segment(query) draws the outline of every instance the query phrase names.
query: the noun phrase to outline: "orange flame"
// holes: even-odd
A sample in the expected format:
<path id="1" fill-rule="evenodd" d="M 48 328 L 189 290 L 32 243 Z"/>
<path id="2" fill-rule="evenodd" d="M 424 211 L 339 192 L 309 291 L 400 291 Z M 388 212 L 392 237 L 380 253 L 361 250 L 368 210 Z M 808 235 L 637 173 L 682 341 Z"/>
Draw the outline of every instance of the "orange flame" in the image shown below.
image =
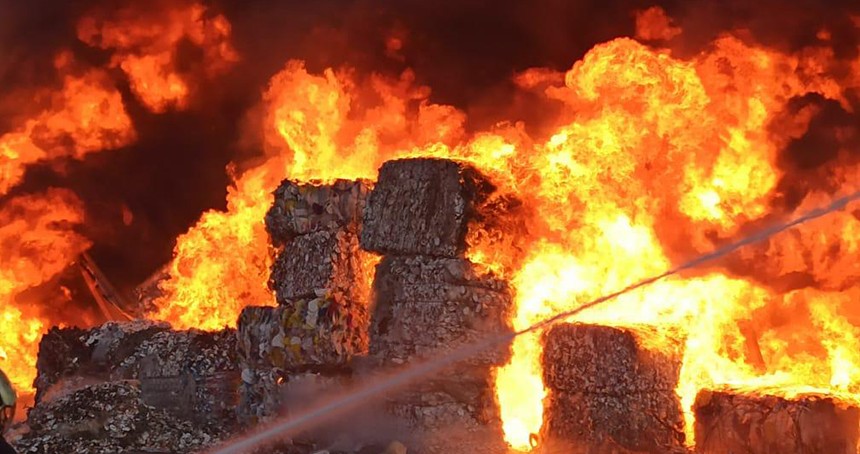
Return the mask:
<path id="1" fill-rule="evenodd" d="M 172 108 L 182 109 L 187 107 L 194 80 L 190 70 L 182 71 L 177 66 L 177 56 L 181 42 L 186 41 L 200 48 L 203 52 L 202 61 L 195 69 L 208 77 L 221 74 L 239 59 L 230 43 L 231 25 L 223 15 L 213 15 L 201 3 L 186 3 L 162 8 L 140 7 L 127 7 L 110 14 L 99 12 L 84 17 L 78 22 L 77 33 L 79 39 L 91 46 L 114 51 L 110 65 L 120 68 L 129 78 L 132 91 L 149 110 L 160 113 Z"/>
<path id="2" fill-rule="evenodd" d="M 412 148 L 429 143 L 452 141 L 461 133 L 461 116 L 454 109 L 427 103 L 427 88 L 413 86 L 413 74 L 406 71 L 399 80 L 390 80 L 377 76 L 358 82 L 350 72 L 329 70 L 320 75 L 309 74 L 301 62 L 292 61 L 273 78 L 263 100 L 267 108 L 263 133 L 267 155 L 266 161 L 247 171 L 238 178 L 229 191 L 227 212 L 212 211 L 205 214 L 194 228 L 177 240 L 170 278 L 160 286 L 166 294 L 156 302 L 157 310 L 151 317 L 171 322 L 176 328 L 193 327 L 212 329 L 235 325 L 240 312 L 246 305 L 270 305 L 275 303 L 267 284 L 272 261 L 263 219 L 272 202 L 272 192 L 284 178 L 330 181 L 339 178 L 375 178 L 377 168 L 386 160 L 407 154 Z"/>
<path id="3" fill-rule="evenodd" d="M 19 295 L 26 290 L 41 285 L 59 273 L 90 245 L 88 241 L 73 231 L 73 227 L 83 222 L 83 205 L 71 191 L 59 189 L 51 189 L 43 194 L 23 196 L 13 198 L 0 207 L 0 242 L 3 246 L 0 256 L 0 318 L 3 328 L 0 332 L 0 366 L 7 374 L 15 387 L 24 395 L 32 392 L 38 344 L 46 327 L 39 309 L 20 301 Z"/>
<path id="4" fill-rule="evenodd" d="M 63 87 L 51 95 L 51 105 L 37 116 L 27 121 L 16 130 L 0 137 L 0 195 L 5 194 L 22 180 L 27 166 L 40 162 L 66 157 L 82 159 L 88 154 L 102 150 L 119 148 L 128 144 L 136 138 L 130 119 L 125 111 L 120 94 L 102 70 L 89 70 L 80 75 L 69 74 L 63 77 Z M 57 56 L 56 65 L 61 72 L 69 72 L 73 64 L 69 55 L 64 53 Z"/>
<path id="5" fill-rule="evenodd" d="M 229 192 L 227 212 L 208 212 L 192 230 L 178 240 L 171 275 L 156 315 L 181 327 L 234 325 L 240 309 L 248 304 L 273 304 L 265 284 L 271 260 L 262 220 L 274 189 L 283 178 L 330 181 L 336 178 L 373 178 L 383 161 L 408 156 L 436 156 L 469 160 L 540 215 L 527 218 L 528 234 L 518 237 L 519 243 L 477 244 L 468 256 L 508 275 L 516 293 L 516 313 L 511 321 L 516 329 L 666 270 L 680 257 L 711 250 L 722 240 L 739 235 L 774 210 L 783 173 L 776 160 L 788 141 L 804 135 L 813 111 L 799 114 L 784 131 L 769 129 L 793 97 L 814 93 L 850 108 L 844 91 L 857 86 L 855 74 L 838 80 L 826 73 L 834 57 L 828 50 L 811 48 L 790 56 L 723 35 L 703 54 L 687 60 L 624 37 L 596 46 L 563 75 L 541 68 L 519 74 L 515 81 L 521 89 L 543 92 L 548 103 L 562 103 L 562 113 L 541 129 L 552 133 L 529 135 L 523 124 L 501 124 L 489 131 L 466 134 L 464 114 L 451 107 L 429 103 L 429 89 L 415 85 L 411 71 L 394 81 L 378 75 L 361 78 L 354 71 L 329 69 L 311 75 L 301 62 L 292 61 L 272 80 L 263 97 L 265 112 L 262 134 L 267 154 L 265 161 L 241 175 Z M 815 388 L 858 401 L 857 317 L 840 291 L 856 296 L 858 217 L 846 212 L 738 255 L 743 263 L 778 275 L 800 271 L 810 272 L 817 287 L 782 293 L 757 281 L 717 269 L 668 279 L 577 315 L 576 320 L 607 325 L 654 324 L 675 330 L 686 344 L 678 393 L 686 413 L 688 443 L 693 444 L 691 406 L 698 390 L 723 386 L 754 387 L 788 395 Z M 511 362 L 497 371 L 496 388 L 506 440 L 515 448 L 530 450 L 530 434 L 541 431 L 545 390 L 541 379 L 540 344 L 537 335 L 517 338 Z M 660 10 L 640 15 L 640 36 L 667 39 L 679 32 Z M 857 187 L 858 166 L 844 166 L 829 177 L 846 186 Z M 828 195 L 812 190 L 797 209 L 813 207 Z"/>
<path id="6" fill-rule="evenodd" d="M 51 189 L 43 194 L 20 196 L 5 200 L 0 209 L 0 242 L 3 246 L 0 252 L 0 318 L 3 322 L 0 338 L 0 366 L 9 376 L 15 386 L 25 395 L 32 391 L 38 344 L 49 318 L 40 312 L 37 306 L 21 298 L 22 292 L 41 285 L 59 273 L 90 245 L 72 229 L 83 222 L 83 205 L 72 192 L 60 189 Z M 61 53 L 54 62 L 62 76 L 62 87 L 49 95 L 50 105 L 16 129 L 0 137 L 0 197 L 20 183 L 28 166 L 63 158 L 84 159 L 89 153 L 123 147 L 135 139 L 135 132 L 125 111 L 120 94 L 102 70 L 77 71 L 69 53 Z"/>

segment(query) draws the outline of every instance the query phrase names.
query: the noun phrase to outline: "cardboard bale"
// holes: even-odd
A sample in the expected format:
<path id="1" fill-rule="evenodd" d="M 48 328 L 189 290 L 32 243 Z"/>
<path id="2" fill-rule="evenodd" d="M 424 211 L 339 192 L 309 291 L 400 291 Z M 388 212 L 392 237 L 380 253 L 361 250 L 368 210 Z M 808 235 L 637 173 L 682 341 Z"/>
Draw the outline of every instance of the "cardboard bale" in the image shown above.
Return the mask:
<path id="1" fill-rule="evenodd" d="M 272 269 L 269 285 L 275 291 L 279 304 L 289 304 L 291 300 L 307 298 L 311 299 L 328 295 L 341 295 L 351 300 L 367 299 L 370 277 L 375 260 L 372 254 L 360 250 L 356 234 L 342 229 L 334 231 L 320 231 L 301 236 L 289 243 L 280 251 Z"/>
<path id="2" fill-rule="evenodd" d="M 544 348 L 542 356 L 543 378 L 549 392 L 545 402 L 545 421 L 540 435 L 546 446 L 574 453 L 652 453 L 683 452 L 685 439 L 683 417 L 679 400 L 674 390 L 678 381 L 683 347 L 682 341 L 672 335 L 645 328 L 618 328 L 579 324 L 560 324 L 549 329 L 543 336 Z"/>
<path id="3" fill-rule="evenodd" d="M 512 329 L 509 321 L 512 308 L 512 298 L 506 283 L 480 271 L 466 259 L 418 256 L 414 257 L 385 257 L 378 266 L 374 286 L 374 308 L 371 327 L 371 354 L 388 362 L 400 363 L 423 356 L 457 348 L 464 344 L 491 336 L 509 333 Z M 503 365 L 510 357 L 510 346 L 502 346 L 469 359 L 467 363 L 473 365 Z"/>
<path id="4" fill-rule="evenodd" d="M 299 183 L 288 180 L 284 180 L 274 193 L 274 203 L 266 214 L 265 223 L 273 243 L 277 246 L 282 246 L 298 236 L 325 230 L 337 230 L 342 228 L 357 234 L 359 229 L 370 185 L 367 181 L 337 180 L 331 184 Z"/>
<path id="5" fill-rule="evenodd" d="M 856 454 L 860 421 L 860 410 L 856 406 L 845 404 L 832 397 L 813 395 L 803 395 L 789 399 L 772 395 L 727 391 L 702 390 L 698 395 L 694 407 L 695 418 L 696 452 L 704 454 L 728 454 L 733 453 L 756 454 Z"/>
<path id="6" fill-rule="evenodd" d="M 461 255 L 466 249 L 467 228 L 470 221 L 479 221 L 481 215 L 479 207 L 495 192 L 495 187 L 473 167 L 467 164 L 448 160 L 428 158 L 416 158 L 388 161 L 381 167 L 377 183 L 368 198 L 361 235 L 361 244 L 364 249 L 385 254 L 442 256 L 453 257 Z"/>
<path id="7" fill-rule="evenodd" d="M 29 432 L 13 442 L 20 452 L 44 453 L 73 452 L 111 453 L 126 452 L 193 452 L 214 444 L 220 439 L 229 437 L 230 432 L 222 427 L 204 427 L 176 418 L 167 412 L 154 409 L 142 403 L 139 385 L 134 381 L 120 381 L 88 386 L 60 398 L 42 401 L 30 410 L 28 417 Z"/>

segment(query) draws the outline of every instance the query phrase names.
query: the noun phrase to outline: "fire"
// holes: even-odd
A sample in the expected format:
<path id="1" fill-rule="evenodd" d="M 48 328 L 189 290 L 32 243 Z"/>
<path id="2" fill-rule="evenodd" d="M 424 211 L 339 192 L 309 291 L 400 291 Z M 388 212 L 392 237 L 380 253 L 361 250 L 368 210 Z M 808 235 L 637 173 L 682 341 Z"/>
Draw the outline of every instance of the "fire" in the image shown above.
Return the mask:
<path id="1" fill-rule="evenodd" d="M 452 108 L 429 104 L 427 88 L 414 86 L 414 76 L 410 71 L 393 81 L 377 75 L 360 81 L 349 71 L 326 70 L 322 75 L 311 75 L 300 61 L 292 61 L 272 79 L 263 99 L 267 109 L 263 129 L 267 154 L 266 159 L 237 178 L 227 197 L 227 212 L 210 211 L 188 232 L 177 240 L 169 279 L 160 285 L 165 295 L 156 302 L 157 310 L 151 317 L 169 321 L 177 328 L 196 327 L 210 330 L 235 325 L 242 308 L 249 305 L 274 305 L 274 299 L 267 285 L 272 258 L 263 219 L 272 202 L 272 193 L 284 178 L 328 181 L 338 178 L 375 178 L 377 169 L 385 160 L 408 155 L 413 148 L 435 144 L 451 143 L 461 135 L 462 116 Z"/>
<path id="2" fill-rule="evenodd" d="M 182 109 L 188 106 L 190 94 L 195 88 L 195 71 L 206 77 L 219 76 L 238 60 L 238 56 L 230 43 L 231 25 L 223 15 L 213 14 L 201 3 L 180 2 L 165 8 L 129 7 L 110 12 L 98 11 L 83 17 L 77 24 L 78 39 L 91 46 L 112 51 L 111 65 L 119 68 L 128 76 L 132 91 L 149 110 L 160 113 L 172 108 Z M 202 60 L 194 71 L 180 69 L 177 64 L 178 53 L 184 40 L 202 49 Z"/>
<path id="3" fill-rule="evenodd" d="M 0 334 L 0 350 L 5 358 L 0 361 L 0 366 L 7 374 L 15 387 L 23 394 L 31 393 L 36 371 L 35 367 L 38 344 L 45 329 L 47 317 L 40 310 L 22 297 L 23 292 L 46 282 L 59 273 L 89 246 L 89 242 L 72 229 L 83 222 L 83 205 L 72 192 L 61 189 L 50 189 L 44 193 L 15 197 L 0 206 L 0 242 L 3 246 L 0 256 L 0 317 L 4 328 Z"/>
<path id="4" fill-rule="evenodd" d="M 73 192 L 54 188 L 42 193 L 9 197 L 0 202 L 0 242 L 3 246 L 0 255 L 0 319 L 4 323 L 0 336 L 1 368 L 9 375 L 13 384 L 25 395 L 30 393 L 35 375 L 36 355 L 41 334 L 53 323 L 48 313 L 42 313 L 37 304 L 22 296 L 25 291 L 40 286 L 59 273 L 89 246 L 89 242 L 73 230 L 84 221 L 83 205 Z M 96 69 L 80 69 L 68 53 L 60 53 L 54 61 L 63 83 L 56 91 L 46 91 L 47 106 L 39 113 L 0 138 L 0 196 L 5 195 L 22 181 L 28 166 L 66 158 L 83 159 L 90 153 L 123 147 L 134 140 L 136 135 L 124 108 L 120 94 L 104 71 Z"/>
<path id="5" fill-rule="evenodd" d="M 818 205 L 840 186 L 857 187 L 858 166 L 847 163 L 828 173 L 823 187 L 805 186 L 793 200 L 785 185 L 793 183 L 784 159 L 785 148 L 808 131 L 817 114 L 815 104 L 797 109 L 797 100 L 812 96 L 851 111 L 848 90 L 856 87 L 856 75 L 828 72 L 836 57 L 821 47 L 787 55 L 726 34 L 697 56 L 685 59 L 626 37 L 597 45 L 564 74 L 538 67 L 515 76 L 520 89 L 541 92 L 548 104 L 563 106 L 560 113 L 539 126 L 550 133 L 529 133 L 524 124 L 500 124 L 488 131 L 467 132 L 465 114 L 452 107 L 429 102 L 429 89 L 417 84 L 410 70 L 395 79 L 338 68 L 311 74 L 301 61 L 292 61 L 272 79 L 263 96 L 263 161 L 237 177 L 227 196 L 228 210 L 207 212 L 193 229 L 178 239 L 170 276 L 154 317 L 172 321 L 175 326 L 213 329 L 235 324 L 239 311 L 248 304 L 274 304 L 266 284 L 271 255 L 262 220 L 281 179 L 330 181 L 336 178 L 373 178 L 383 161 L 409 156 L 439 156 L 471 161 L 538 214 L 525 220 L 528 232 L 518 232 L 516 242 L 476 242 L 468 256 L 509 278 L 517 296 L 513 327 L 521 330 L 538 321 L 667 270 L 678 261 L 712 249 L 774 218 Z M 858 216 L 844 213 L 746 250 L 724 266 L 669 278 L 577 315 L 576 320 L 615 326 L 646 324 L 661 326 L 686 344 L 678 393 L 685 412 L 689 443 L 694 445 L 692 405 L 697 391 L 725 386 L 765 390 L 790 395 L 810 388 L 860 401 L 860 358 L 857 354 L 858 314 L 849 307 L 857 292 Z M 515 340 L 511 362 L 497 371 L 496 388 L 506 440 L 515 448 L 528 450 L 543 421 L 540 340 L 536 333 Z M 683 32 L 660 10 L 651 9 L 637 16 L 640 39 L 670 40 Z M 769 278 L 805 274 L 782 289 Z"/>
<path id="6" fill-rule="evenodd" d="M 549 231 L 530 232 L 557 241 L 537 243 L 525 265 L 514 274 L 518 310 L 513 325 L 518 329 L 668 269 L 674 257 L 715 248 L 714 238 L 736 237 L 748 223 L 760 220 L 771 211 L 782 174 L 777 162 L 780 144 L 767 127 L 793 97 L 813 93 L 843 103 L 842 86 L 819 71 L 827 65 L 827 53 L 813 53 L 797 58 L 758 48 L 726 35 L 709 50 L 689 62 L 673 58 L 668 52 L 647 48 L 629 39 L 618 39 L 595 47 L 565 75 L 565 86 L 548 90 L 547 94 L 570 105 L 572 122 L 561 123 L 556 133 L 527 153 L 541 181 L 534 200 Z M 651 324 L 676 329 L 687 341 L 681 380 L 677 390 L 687 417 L 688 442 L 693 444 L 691 406 L 698 390 L 725 386 L 778 388 L 783 394 L 802 386 L 849 394 L 857 391 L 856 328 L 837 308 L 844 305 L 837 293 L 806 294 L 802 289 L 784 296 L 753 281 L 714 271 L 704 275 L 669 279 L 577 315 L 576 320 L 607 325 Z M 543 419 L 540 344 L 536 334 L 517 338 L 511 363 L 499 370 L 496 384 L 507 441 L 516 448 L 530 450 L 530 434 L 539 432 Z M 826 258 L 818 250 L 838 244 L 855 251 L 857 219 L 846 212 L 825 235 L 818 226 L 773 240 L 768 246 L 776 264 L 800 260 L 795 267 L 806 270 L 810 265 L 801 258 L 810 254 L 821 259 L 810 266 L 823 280 L 832 270 L 845 278 L 856 266 Z M 806 316 L 794 315 L 793 330 L 780 325 L 785 321 L 773 319 L 787 301 L 807 307 Z M 758 336 L 740 330 L 739 321 L 758 326 Z M 756 364 L 752 345 L 756 344 L 764 364 Z M 759 260 L 770 261 L 769 254 L 756 256 Z"/>
<path id="7" fill-rule="evenodd" d="M 27 166 L 64 157 L 83 159 L 87 154 L 103 150 L 119 148 L 128 144 L 136 138 L 130 119 L 124 109 L 120 93 L 113 85 L 105 72 L 93 69 L 76 74 L 73 68 L 74 63 L 68 53 L 61 53 L 54 62 L 58 70 L 65 73 L 62 88 L 49 96 L 50 105 L 37 116 L 28 120 L 15 130 L 0 137 L 0 195 L 5 194 L 22 180 Z"/>

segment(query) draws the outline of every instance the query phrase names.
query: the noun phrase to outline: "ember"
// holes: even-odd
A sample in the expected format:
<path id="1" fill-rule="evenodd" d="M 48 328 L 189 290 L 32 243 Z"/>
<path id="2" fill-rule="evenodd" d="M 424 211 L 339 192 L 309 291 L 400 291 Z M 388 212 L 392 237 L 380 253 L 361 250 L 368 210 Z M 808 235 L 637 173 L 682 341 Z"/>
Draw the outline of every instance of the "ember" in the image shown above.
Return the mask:
<path id="1" fill-rule="evenodd" d="M 161 0 L 150 6 L 100 1 L 62 10 L 68 21 L 56 36 L 25 24 L 41 38 L 0 58 L 0 113 L 0 364 L 31 409 L 10 433 L 20 449 L 32 451 L 197 451 L 295 410 L 288 396 L 306 381 L 344 390 L 471 347 L 483 339 L 514 339 L 391 393 L 376 403 L 411 436 L 384 446 L 429 452 L 535 450 L 606 453 L 856 452 L 860 423 L 860 316 L 853 304 L 860 295 L 860 211 L 846 200 L 776 236 L 767 228 L 860 189 L 858 112 L 860 108 L 860 9 L 837 2 L 826 14 L 783 2 L 784 15 L 762 6 L 716 9 L 698 4 L 621 11 L 615 2 L 574 11 L 546 4 L 552 14 L 500 4 L 479 12 L 458 3 L 442 20 L 419 5 L 352 2 L 333 19 L 322 5 Z M 360 450 L 362 442 L 298 438 L 284 450 Z M 596 299 L 597 303 L 552 326 L 532 327 Z M 471 34 L 442 33 L 461 15 Z M 487 439 L 480 448 L 450 442 L 479 434 Z M 583 43 L 566 43 L 567 30 L 576 30 Z M 470 46 L 487 39 L 493 52 Z M 570 27 L 573 16 L 593 22 Z"/>

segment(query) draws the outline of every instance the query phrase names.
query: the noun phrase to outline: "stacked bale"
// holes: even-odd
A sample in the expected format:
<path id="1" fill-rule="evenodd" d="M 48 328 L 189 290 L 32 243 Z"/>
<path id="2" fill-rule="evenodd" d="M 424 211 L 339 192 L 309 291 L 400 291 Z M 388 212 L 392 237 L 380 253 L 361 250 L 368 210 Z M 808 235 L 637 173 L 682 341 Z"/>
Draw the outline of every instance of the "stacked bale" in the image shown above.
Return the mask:
<path id="1" fill-rule="evenodd" d="M 542 358 L 544 382 L 549 391 L 545 404 L 545 418 L 541 436 L 548 449 L 574 453 L 654 453 L 684 452 L 684 424 L 680 403 L 675 391 L 678 381 L 682 359 L 683 343 L 670 333 L 661 333 L 648 328 L 621 328 L 576 324 L 561 324 L 550 328 L 543 336 L 544 348 Z"/>
<path id="2" fill-rule="evenodd" d="M 766 454 L 774 453 L 787 454 L 853 454 L 857 452 L 860 411 L 856 406 L 843 403 L 831 397 L 812 395 L 801 395 L 790 399 L 771 395 L 747 392 L 703 390 L 698 394 L 694 409 L 696 420 L 696 451 L 705 454 L 728 454 L 733 453 Z"/>
<path id="3" fill-rule="evenodd" d="M 278 303 L 278 307 L 248 307 L 241 313 L 238 325 L 243 376 L 241 393 L 240 418 L 249 423 L 272 416 L 280 406 L 281 386 L 292 372 L 313 372 L 336 373 L 343 370 L 354 356 L 368 352 L 368 338 L 370 277 L 375 260 L 373 255 L 359 249 L 358 236 L 369 185 L 362 181 L 337 180 L 331 185 L 293 182 L 286 180 L 276 190 L 274 203 L 266 217 L 266 225 L 273 244 L 280 248 L 271 272 L 270 284 Z"/>
<path id="4" fill-rule="evenodd" d="M 368 199 L 361 237 L 361 247 L 385 255 L 377 268 L 374 284 L 374 309 L 372 315 L 370 353 L 376 363 L 399 365 L 444 352 L 479 338 L 508 332 L 512 299 L 507 285 L 489 274 L 483 273 L 464 256 L 468 246 L 466 240 L 471 223 L 483 222 L 486 215 L 481 209 L 496 191 L 495 187 L 473 167 L 459 162 L 436 159 L 405 159 L 385 163 L 380 170 L 378 180 Z M 435 428 L 447 425 L 477 425 L 498 420 L 492 386 L 492 369 L 508 361 L 510 351 L 505 347 L 469 360 L 437 378 L 414 386 L 390 399 L 390 410 L 418 427 Z"/>

